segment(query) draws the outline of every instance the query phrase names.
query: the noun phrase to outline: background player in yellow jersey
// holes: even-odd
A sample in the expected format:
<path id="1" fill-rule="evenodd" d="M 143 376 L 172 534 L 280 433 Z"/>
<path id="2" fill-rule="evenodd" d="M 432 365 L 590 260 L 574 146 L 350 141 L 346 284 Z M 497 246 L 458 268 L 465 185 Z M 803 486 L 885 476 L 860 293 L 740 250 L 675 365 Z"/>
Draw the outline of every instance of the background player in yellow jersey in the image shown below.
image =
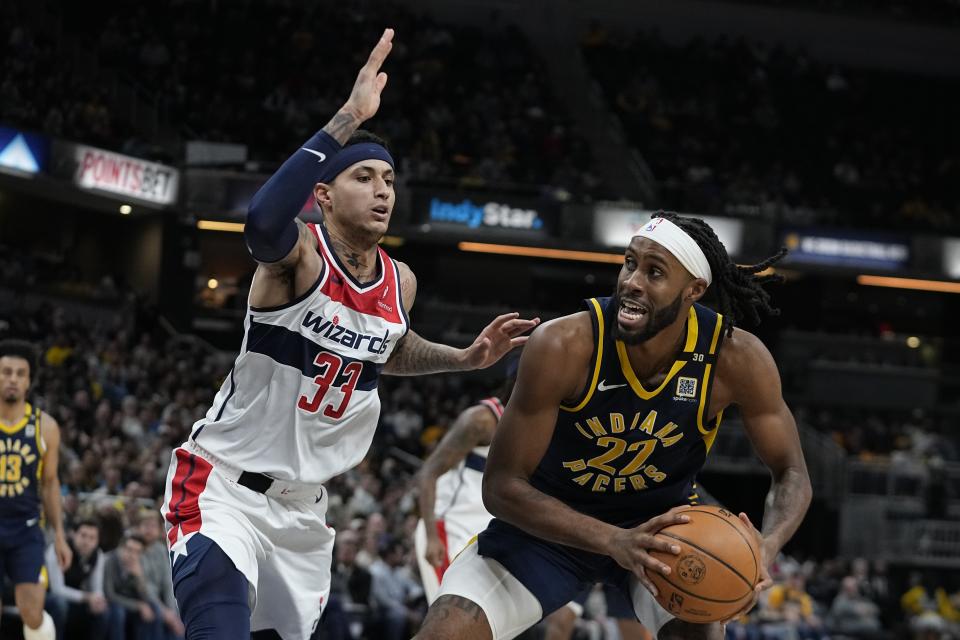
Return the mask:
<path id="1" fill-rule="evenodd" d="M 636 617 L 660 639 L 724 638 L 723 624 L 697 625 L 676 619 L 653 599 L 656 589 L 646 573 L 671 571 L 648 551 L 679 552 L 669 539 L 655 535 L 665 526 L 686 521 L 682 508 L 696 498 L 695 483 L 727 406 L 737 405 L 748 436 L 773 477 L 772 498 L 758 536 L 763 561 L 756 593 L 772 584 L 766 568 L 799 526 L 812 494 L 794 420 L 782 397 L 778 372 L 770 353 L 759 339 L 734 325 L 743 320 L 758 322 L 760 312 L 775 313 L 761 285 L 777 276 L 756 276 L 785 253 L 748 268 L 734 264 L 711 228 L 701 220 L 661 213 L 631 238 L 613 297 L 586 300 L 586 310 L 551 321 L 534 332 L 523 352 L 516 386 L 495 434 L 483 481 L 484 504 L 494 516 L 488 528 L 451 563 L 418 639 L 479 640 L 512 638 L 561 606 L 595 580 L 613 586 L 631 600 Z M 698 303 L 710 288 L 720 313 Z"/>
<path id="2" fill-rule="evenodd" d="M 37 364 L 36 350 L 29 343 L 17 340 L 0 341 L 0 572 L 15 584 L 15 602 L 22 620 L 25 640 L 55 640 L 54 620 L 43 610 L 46 586 L 44 563 L 45 539 L 40 523 L 43 516 L 55 532 L 54 544 L 58 562 L 63 570 L 70 566 L 72 553 L 66 541 L 61 517 L 60 488 L 57 472 L 60 433 L 58 424 L 51 416 L 26 401 Z"/>

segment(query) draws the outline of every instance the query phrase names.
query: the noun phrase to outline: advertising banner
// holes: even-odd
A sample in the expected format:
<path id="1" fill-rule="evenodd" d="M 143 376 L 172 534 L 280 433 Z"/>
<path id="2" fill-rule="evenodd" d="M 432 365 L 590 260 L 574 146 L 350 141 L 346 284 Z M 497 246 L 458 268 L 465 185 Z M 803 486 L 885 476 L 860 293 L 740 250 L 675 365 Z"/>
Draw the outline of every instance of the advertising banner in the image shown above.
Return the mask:
<path id="1" fill-rule="evenodd" d="M 58 147 L 67 156 L 60 159 L 70 171 L 74 184 L 83 189 L 159 205 L 171 205 L 177 201 L 180 174 L 176 168 L 84 145 L 74 144 L 65 144 Z M 67 168 L 61 168 L 66 174 Z"/>
<path id="2" fill-rule="evenodd" d="M 528 196 L 491 192 L 424 189 L 416 188 L 412 196 L 413 209 L 412 222 L 421 224 L 424 230 L 454 233 L 475 238 L 534 239 L 547 237 L 555 232 L 558 215 L 558 205 L 545 199 Z"/>
<path id="3" fill-rule="evenodd" d="M 906 268 L 909 264 L 911 255 L 909 242 L 896 236 L 862 231 L 858 231 L 787 228 L 782 235 L 782 242 L 790 252 L 786 258 L 788 262 L 863 269 L 898 270 Z"/>
<path id="4" fill-rule="evenodd" d="M 49 141 L 42 135 L 24 132 L 8 127 L 0 126 L 0 171 L 22 176 L 28 176 L 45 171 L 49 148 Z"/>
<path id="5" fill-rule="evenodd" d="M 642 227 L 648 223 L 654 211 L 648 210 L 622 203 L 600 203 L 595 206 L 593 223 L 594 241 L 598 244 L 611 247 L 625 248 L 630 240 Z M 702 219 L 711 226 L 731 256 L 740 255 L 743 244 L 744 223 L 740 219 L 680 213 Z"/>

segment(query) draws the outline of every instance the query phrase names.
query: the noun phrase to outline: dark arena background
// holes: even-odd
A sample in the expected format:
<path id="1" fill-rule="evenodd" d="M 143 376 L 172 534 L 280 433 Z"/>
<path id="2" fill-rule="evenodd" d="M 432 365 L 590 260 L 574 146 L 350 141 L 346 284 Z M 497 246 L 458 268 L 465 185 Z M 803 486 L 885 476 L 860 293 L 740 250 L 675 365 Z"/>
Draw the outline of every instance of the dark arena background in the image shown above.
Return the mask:
<path id="1" fill-rule="evenodd" d="M 365 126 L 387 139 L 397 163 L 397 203 L 383 247 L 415 271 L 420 285 L 411 325 L 427 339 L 466 347 L 493 316 L 510 311 L 545 320 L 576 311 L 584 298 L 612 293 L 628 239 L 660 208 L 707 220 L 737 263 L 752 264 L 786 246 L 791 252 L 774 269 L 787 280 L 770 291 L 781 314 L 752 327 L 777 360 L 787 401 L 796 418 L 814 492 L 804 524 L 770 567 L 775 583 L 751 613 L 726 627 L 729 639 L 960 638 L 960 4 L 955 0 L 409 0 L 404 2 L 276 0 L 4 1 L 0 5 L 0 338 L 23 338 L 40 346 L 41 362 L 28 397 L 62 426 L 59 473 L 68 538 L 80 522 L 94 520 L 108 567 L 125 533 L 144 531 L 161 503 L 170 454 L 210 406 L 239 349 L 254 264 L 241 234 L 250 198 L 286 157 L 328 121 L 350 91 L 357 70 L 385 27 L 397 29 L 380 113 Z M 330 481 L 328 521 L 338 532 L 330 605 L 313 638 L 410 638 L 426 612 L 412 540 L 418 514 L 412 476 L 458 414 L 496 387 L 504 373 L 500 365 L 471 374 L 381 378 L 382 411 L 373 448 L 360 466 Z M 714 501 L 761 522 L 770 481 L 734 412 L 726 416 L 699 480 Z M 168 587 L 161 578 L 141 596 L 172 610 L 171 621 L 148 633 L 131 615 L 107 636 L 57 616 L 59 638 L 175 638 L 180 631 Z M 589 597 L 572 637 L 596 640 L 621 638 L 599 591 Z M 11 584 L 6 582 L 0 638 L 22 637 Z M 64 615 L 66 596 L 50 587 L 46 609 Z M 312 200 L 304 202 L 302 220 L 322 220 Z"/>

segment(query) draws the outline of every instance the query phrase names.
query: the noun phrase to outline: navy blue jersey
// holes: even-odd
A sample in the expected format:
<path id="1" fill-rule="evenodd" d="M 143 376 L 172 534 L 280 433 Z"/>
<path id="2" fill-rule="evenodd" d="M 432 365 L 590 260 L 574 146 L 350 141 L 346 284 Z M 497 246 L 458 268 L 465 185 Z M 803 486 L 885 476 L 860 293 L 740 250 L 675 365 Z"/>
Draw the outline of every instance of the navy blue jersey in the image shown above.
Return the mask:
<path id="1" fill-rule="evenodd" d="M 40 431 L 40 410 L 27 403 L 24 417 L 12 426 L 0 425 L 0 526 L 7 528 L 21 526 L 31 521 L 39 520 L 41 509 L 40 481 L 42 476 L 42 464 L 45 448 Z"/>
<path id="2" fill-rule="evenodd" d="M 587 387 L 577 403 L 561 407 L 552 439 L 530 482 L 535 488 L 561 500 L 578 511 L 617 526 L 632 527 L 679 505 L 696 503 L 696 477 L 704 463 L 722 417 L 722 411 L 712 421 L 704 414 L 723 336 L 721 315 L 697 303 L 690 308 L 682 351 L 658 388 L 646 390 L 637 378 L 629 362 L 625 344 L 610 337 L 617 310 L 614 298 L 587 299 L 586 304 L 592 320 L 595 344 Z"/>

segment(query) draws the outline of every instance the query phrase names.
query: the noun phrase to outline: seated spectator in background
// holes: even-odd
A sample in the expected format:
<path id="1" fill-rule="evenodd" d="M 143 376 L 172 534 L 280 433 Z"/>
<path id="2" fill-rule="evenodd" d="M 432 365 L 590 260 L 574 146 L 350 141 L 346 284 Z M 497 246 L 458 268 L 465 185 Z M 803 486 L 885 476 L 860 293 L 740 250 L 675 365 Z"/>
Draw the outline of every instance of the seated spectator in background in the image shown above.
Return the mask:
<path id="1" fill-rule="evenodd" d="M 787 638 L 797 638 L 801 640 L 821 640 L 827 637 L 822 630 L 822 623 L 815 613 L 812 599 L 805 589 L 805 577 L 799 569 L 792 568 L 786 573 L 785 582 L 773 585 L 768 593 L 766 610 L 762 613 L 765 624 L 763 628 L 764 636 L 772 639 Z"/>
<path id="2" fill-rule="evenodd" d="M 373 620 L 371 602 L 371 593 L 372 579 L 370 572 L 357 564 L 357 556 L 360 546 L 360 539 L 358 533 L 350 528 L 337 533 L 334 564 L 331 579 L 330 601 L 325 612 L 321 627 L 323 640 L 346 640 L 350 638 L 369 636 L 368 629 Z"/>
<path id="3" fill-rule="evenodd" d="M 840 590 L 833 602 L 830 610 L 831 626 L 832 630 L 839 633 L 861 637 L 869 637 L 882 629 L 881 628 L 878 605 L 860 593 L 858 579 L 853 576 L 847 576 L 842 581 Z"/>
<path id="4" fill-rule="evenodd" d="M 167 632 L 165 637 L 182 638 L 184 634 L 184 626 L 179 616 L 174 595 L 167 547 L 164 539 L 160 512 L 153 510 L 142 510 L 139 516 L 137 531 L 145 546 L 141 560 L 146 584 L 154 610 L 166 626 Z"/>
<path id="5" fill-rule="evenodd" d="M 910 588 L 901 596 L 900 601 L 901 607 L 905 614 L 910 618 L 920 616 L 926 613 L 930 613 L 937 614 L 937 604 L 934 598 L 929 592 L 924 582 L 924 577 L 922 573 L 915 571 L 910 574 L 909 580 Z"/>
<path id="6" fill-rule="evenodd" d="M 116 550 L 107 554 L 104 578 L 104 591 L 109 601 L 118 604 L 126 610 L 128 629 L 132 629 L 134 640 L 161 640 L 165 637 L 163 620 L 158 616 L 145 578 L 142 560 L 142 556 L 146 546 L 144 540 L 138 536 L 126 536 Z"/>
<path id="7" fill-rule="evenodd" d="M 65 573 L 60 570 L 52 544 L 47 548 L 46 566 L 48 570 L 50 590 L 46 605 L 55 619 L 58 640 L 63 640 L 69 627 L 72 637 L 93 640 L 124 640 L 124 612 L 119 606 L 109 604 L 103 592 L 105 557 L 99 546 L 99 526 L 95 521 L 86 520 L 80 522 L 73 531 L 68 542 L 73 552 L 73 562 Z"/>
<path id="8" fill-rule="evenodd" d="M 423 596 L 423 590 L 419 583 L 412 576 L 404 561 L 407 552 L 402 541 L 392 538 L 381 547 L 381 555 L 370 565 L 370 573 L 372 577 L 372 595 L 383 626 L 380 637 L 386 640 L 401 640 L 411 635 L 419 627 L 423 615 L 414 603 Z"/>

